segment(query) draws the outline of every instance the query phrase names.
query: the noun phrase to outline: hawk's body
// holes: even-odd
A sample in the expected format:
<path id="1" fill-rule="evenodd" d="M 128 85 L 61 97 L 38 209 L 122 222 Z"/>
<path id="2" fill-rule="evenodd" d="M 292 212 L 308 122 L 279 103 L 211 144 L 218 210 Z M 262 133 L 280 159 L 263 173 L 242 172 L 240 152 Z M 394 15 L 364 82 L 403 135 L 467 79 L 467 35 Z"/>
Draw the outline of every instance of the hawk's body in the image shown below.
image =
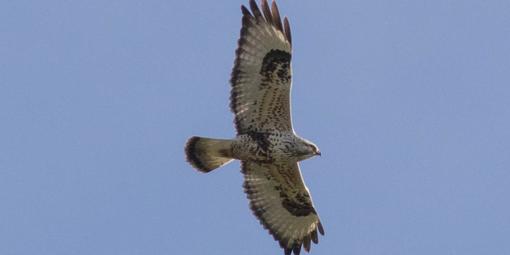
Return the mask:
<path id="1" fill-rule="evenodd" d="M 290 27 L 286 17 L 282 23 L 275 1 L 270 9 L 266 0 L 262 0 L 262 12 L 258 7 L 254 0 L 250 0 L 251 13 L 246 7 L 242 6 L 243 17 L 241 33 L 231 80 L 232 87 L 231 98 L 231 108 L 235 116 L 237 135 L 234 140 L 227 140 L 197 137 L 190 138 L 186 146 L 187 159 L 194 167 L 203 172 L 209 172 L 235 159 L 240 159 L 245 180 L 244 187 L 250 201 L 251 209 L 263 225 L 279 242 L 286 254 L 299 254 L 302 246 L 309 252 L 311 241 L 318 243 L 317 231 L 324 235 L 323 228 L 301 175 L 298 162 L 316 155 L 320 155 L 318 148 L 312 143 L 296 135 L 292 127 L 290 110 L 291 68 L 291 40 Z"/>
<path id="2" fill-rule="evenodd" d="M 299 161 L 314 155 L 307 155 L 308 151 L 307 142 L 301 138 L 297 136 L 292 132 L 286 132 L 274 131 L 265 133 L 259 132 L 253 132 L 246 134 L 238 135 L 232 145 L 232 158 L 241 160 L 242 161 L 262 161 L 266 162 L 289 161 Z M 296 146 L 299 144 L 303 146 Z"/>

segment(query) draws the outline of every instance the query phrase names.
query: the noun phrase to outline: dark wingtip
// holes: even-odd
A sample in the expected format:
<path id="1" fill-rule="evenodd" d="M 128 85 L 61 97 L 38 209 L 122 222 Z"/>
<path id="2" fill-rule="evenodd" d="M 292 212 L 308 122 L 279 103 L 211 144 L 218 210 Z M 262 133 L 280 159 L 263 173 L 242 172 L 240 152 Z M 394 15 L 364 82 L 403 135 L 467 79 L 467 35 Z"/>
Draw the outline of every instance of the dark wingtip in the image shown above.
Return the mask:
<path id="1" fill-rule="evenodd" d="M 271 13 L 267 0 L 262 0 L 261 5 L 262 10 L 266 21 L 267 22 L 270 24 L 272 24 L 272 17 Z"/>
<path id="2" fill-rule="evenodd" d="M 292 39 L 290 25 L 287 17 L 285 17 L 284 20 L 284 32 L 285 36 L 289 42 L 291 45 L 292 43 Z"/>
<path id="3" fill-rule="evenodd" d="M 293 249 L 294 255 L 299 255 L 301 250 L 301 244 L 296 244 Z"/>
<path id="4" fill-rule="evenodd" d="M 320 221 L 318 224 L 318 229 L 320 234 L 323 235 L 325 234 L 324 229 Z"/>
<path id="5" fill-rule="evenodd" d="M 311 239 L 309 235 L 308 235 L 304 237 L 303 244 L 304 248 L 306 252 L 309 252 L 311 247 Z"/>
<path id="6" fill-rule="evenodd" d="M 252 16 L 248 9 L 243 5 L 241 5 L 241 10 L 243 14 L 243 16 Z"/>
<path id="7" fill-rule="evenodd" d="M 311 232 L 311 240 L 316 244 L 318 244 L 318 239 L 317 230 L 315 230 Z"/>
<path id="8" fill-rule="evenodd" d="M 283 32 L 283 28 L 282 23 L 279 12 L 278 7 L 275 0 L 273 0 L 272 3 L 271 8 L 273 23 L 276 27 L 279 30 Z"/>
<path id="9" fill-rule="evenodd" d="M 277 4 L 275 0 L 272 1 L 271 7 L 270 8 L 267 0 L 261 0 L 260 10 L 255 0 L 249 0 L 249 9 L 245 6 L 241 4 L 241 9 L 244 17 L 255 18 L 257 21 L 264 20 L 269 24 L 274 26 L 275 28 L 283 33 L 291 45 L 292 43 L 292 39 L 290 25 L 288 18 L 284 16 L 283 24 Z M 245 23 L 243 20 L 243 25 Z"/>
<path id="10" fill-rule="evenodd" d="M 256 2 L 254 1 L 256 0 L 251 0 L 249 1 L 250 7 L 250 8 L 255 18 L 258 20 L 262 19 L 262 15 L 258 7 Z"/>

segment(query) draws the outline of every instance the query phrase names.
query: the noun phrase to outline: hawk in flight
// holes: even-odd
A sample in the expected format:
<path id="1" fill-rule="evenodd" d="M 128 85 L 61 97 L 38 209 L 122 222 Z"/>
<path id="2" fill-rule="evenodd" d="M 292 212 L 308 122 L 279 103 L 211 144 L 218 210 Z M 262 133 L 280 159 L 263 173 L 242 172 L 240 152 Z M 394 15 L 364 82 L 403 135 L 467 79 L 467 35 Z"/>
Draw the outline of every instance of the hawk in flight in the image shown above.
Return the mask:
<path id="1" fill-rule="evenodd" d="M 235 125 L 237 133 L 236 139 L 216 139 L 201 137 L 191 137 L 187 142 L 185 149 L 187 160 L 192 166 L 202 172 L 209 172 L 236 159 L 241 161 L 242 172 L 244 176 L 244 190 L 250 202 L 250 206 L 254 214 L 284 250 L 285 255 L 299 254 L 302 247 L 309 253 L 312 242 L 318 243 L 318 232 L 324 236 L 324 230 L 314 206 L 309 192 L 303 181 L 298 162 L 321 154 L 316 145 L 296 135 L 292 126 L 290 108 L 291 70 L 291 58 L 292 44 L 290 27 L 287 17 L 282 21 L 275 1 L 269 8 L 267 0 L 262 0 L 260 10 L 254 0 L 250 0 L 250 10 L 242 5 L 242 27 L 231 78 L 231 90 L 230 107 L 235 116 Z"/>

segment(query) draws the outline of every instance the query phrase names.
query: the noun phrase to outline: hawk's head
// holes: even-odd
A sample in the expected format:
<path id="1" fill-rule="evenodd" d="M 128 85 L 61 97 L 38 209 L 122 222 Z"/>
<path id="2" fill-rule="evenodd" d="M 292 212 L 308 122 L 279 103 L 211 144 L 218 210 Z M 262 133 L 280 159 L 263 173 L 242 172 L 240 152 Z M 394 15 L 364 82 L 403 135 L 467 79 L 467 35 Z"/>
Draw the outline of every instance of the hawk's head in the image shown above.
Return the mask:
<path id="1" fill-rule="evenodd" d="M 299 161 L 307 159 L 314 156 L 321 155 L 321 153 L 318 147 L 313 143 L 307 140 L 301 138 L 296 150 L 298 158 Z"/>

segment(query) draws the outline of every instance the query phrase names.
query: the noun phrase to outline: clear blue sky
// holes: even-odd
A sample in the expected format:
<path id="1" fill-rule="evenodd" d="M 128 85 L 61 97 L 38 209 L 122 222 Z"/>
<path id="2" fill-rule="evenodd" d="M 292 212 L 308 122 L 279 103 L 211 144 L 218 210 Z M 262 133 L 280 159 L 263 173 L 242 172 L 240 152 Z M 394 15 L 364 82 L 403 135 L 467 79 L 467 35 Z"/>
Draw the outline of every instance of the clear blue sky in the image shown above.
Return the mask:
<path id="1" fill-rule="evenodd" d="M 280 248 L 252 216 L 242 189 L 242 179 L 237 162 L 205 176 L 195 171 L 184 161 L 183 146 L 189 136 L 233 137 L 234 130 L 228 106 L 229 77 L 240 27 L 240 5 L 247 1 L 20 1 L 1 1 L 0 7 L 0 255 L 211 254 L 281 254 Z M 279 1 L 281 13 L 290 17 L 294 40 L 293 118 L 296 132 L 319 145 L 324 156 L 302 162 L 303 173 L 327 232 L 311 254 L 407 255 L 454 254 L 510 254 L 510 0 L 336 1 Z"/>

